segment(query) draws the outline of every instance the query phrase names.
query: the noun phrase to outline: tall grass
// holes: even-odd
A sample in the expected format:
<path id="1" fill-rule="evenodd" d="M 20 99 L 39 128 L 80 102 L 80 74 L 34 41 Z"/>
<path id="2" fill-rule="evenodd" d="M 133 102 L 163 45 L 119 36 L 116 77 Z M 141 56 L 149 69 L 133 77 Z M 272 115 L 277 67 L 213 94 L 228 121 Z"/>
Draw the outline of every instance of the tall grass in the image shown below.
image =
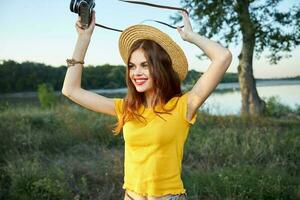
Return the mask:
<path id="1" fill-rule="evenodd" d="M 122 187 L 123 181 L 123 135 L 113 136 L 111 126 L 116 122 L 116 118 L 93 112 L 76 105 L 67 103 L 62 103 L 54 107 L 42 110 L 38 107 L 32 106 L 3 106 L 0 115 L 0 199 L 13 200 L 31 200 L 35 199 L 44 200 L 72 199 L 76 200 L 91 199 L 95 200 L 122 199 L 124 194 Z M 241 118 L 237 116 L 211 116 L 205 113 L 199 113 L 195 125 L 191 127 L 184 154 L 182 178 L 190 200 L 209 199 L 299 199 L 300 185 L 300 121 L 296 118 L 275 118 L 271 117 L 255 118 Z"/>

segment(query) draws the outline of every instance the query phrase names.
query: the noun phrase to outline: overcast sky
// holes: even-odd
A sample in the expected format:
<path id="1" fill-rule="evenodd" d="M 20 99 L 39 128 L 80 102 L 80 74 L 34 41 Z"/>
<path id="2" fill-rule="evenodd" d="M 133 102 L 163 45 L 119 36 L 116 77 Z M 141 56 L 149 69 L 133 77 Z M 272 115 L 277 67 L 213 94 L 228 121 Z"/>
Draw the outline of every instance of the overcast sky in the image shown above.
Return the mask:
<path id="1" fill-rule="evenodd" d="M 70 0 L 53 0 L 49 1 L 33 0 L 27 1 L 13 0 L 7 1 L 1 0 L 0 3 L 1 10 L 0 15 L 0 59 L 4 60 L 11 59 L 19 62 L 26 61 L 30 61 L 39 62 L 55 66 L 65 65 L 66 58 L 71 58 L 77 37 L 74 25 L 78 15 L 69 11 Z M 130 25 L 139 23 L 146 19 L 152 19 L 170 22 L 170 16 L 175 14 L 176 11 L 155 8 L 125 3 L 114 0 L 95 0 L 96 4 L 95 10 L 98 23 L 116 28 L 123 29 Z M 88 65 L 101 65 L 106 63 L 113 64 L 123 64 L 118 49 L 118 40 L 120 33 L 96 27 L 85 60 Z M 254 58 L 254 73 L 257 78 L 283 77 L 300 75 L 300 49 L 299 47 L 292 52 L 291 58 L 281 60 L 277 65 L 270 65 L 265 58 L 265 52 L 259 61 Z M 161 29 L 172 37 L 183 49 L 187 56 L 189 64 L 189 69 L 194 69 L 202 72 L 206 70 L 209 64 L 209 60 L 200 60 L 195 56 L 200 54 L 201 50 L 194 45 L 183 41 L 176 30 L 167 27 L 153 22 L 144 23 Z M 238 61 L 237 57 L 241 48 L 240 46 L 229 45 L 229 48 L 233 54 L 233 61 L 228 72 L 237 72 Z M 180 0 L 166 0 L 162 1 L 154 0 L 148 0 L 147 2 L 172 6 L 180 7 Z M 279 7 L 286 10 L 292 5 L 298 2 L 297 0 L 285 0 Z"/>

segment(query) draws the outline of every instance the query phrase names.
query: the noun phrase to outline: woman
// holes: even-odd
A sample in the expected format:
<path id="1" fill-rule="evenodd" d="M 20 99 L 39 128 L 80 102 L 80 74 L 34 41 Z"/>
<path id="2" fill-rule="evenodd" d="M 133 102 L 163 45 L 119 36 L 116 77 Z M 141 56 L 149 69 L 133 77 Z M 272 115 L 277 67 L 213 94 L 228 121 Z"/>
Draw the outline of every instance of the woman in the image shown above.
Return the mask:
<path id="1" fill-rule="evenodd" d="M 68 68 L 65 78 L 62 93 L 73 101 L 91 110 L 118 117 L 118 122 L 114 132 L 119 133 L 123 129 L 125 144 L 124 183 L 125 195 L 124 200 L 155 200 L 186 199 L 186 193 L 181 178 L 181 165 L 184 144 L 187 137 L 190 125 L 195 123 L 198 109 L 213 91 L 228 68 L 232 59 L 230 51 L 217 43 L 193 32 L 188 16 L 185 12 L 182 12 L 184 24 L 184 30 L 178 27 L 177 29 L 182 39 L 198 46 L 210 58 L 211 63 L 208 69 L 199 79 L 191 90 L 183 94 L 180 88 L 180 82 L 184 80 L 188 69 L 186 57 L 180 47 L 166 34 L 153 27 L 144 25 L 134 25 L 123 31 L 119 40 L 120 53 L 126 65 L 126 82 L 128 89 L 128 93 L 124 99 L 118 98 L 108 98 L 81 88 L 81 78 L 83 62 L 95 25 L 95 13 L 93 16 L 91 24 L 86 30 L 82 29 L 78 19 L 76 26 L 78 37 L 72 60 L 68 62 Z"/>

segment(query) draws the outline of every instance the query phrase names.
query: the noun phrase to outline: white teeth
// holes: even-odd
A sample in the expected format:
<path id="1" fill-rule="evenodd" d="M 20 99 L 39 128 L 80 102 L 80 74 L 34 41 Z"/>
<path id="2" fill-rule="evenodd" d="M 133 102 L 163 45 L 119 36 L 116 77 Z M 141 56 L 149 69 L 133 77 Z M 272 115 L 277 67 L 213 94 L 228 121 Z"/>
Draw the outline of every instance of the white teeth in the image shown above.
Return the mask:
<path id="1" fill-rule="evenodd" d="M 138 83 L 146 82 L 146 80 L 136 80 L 137 84 Z"/>

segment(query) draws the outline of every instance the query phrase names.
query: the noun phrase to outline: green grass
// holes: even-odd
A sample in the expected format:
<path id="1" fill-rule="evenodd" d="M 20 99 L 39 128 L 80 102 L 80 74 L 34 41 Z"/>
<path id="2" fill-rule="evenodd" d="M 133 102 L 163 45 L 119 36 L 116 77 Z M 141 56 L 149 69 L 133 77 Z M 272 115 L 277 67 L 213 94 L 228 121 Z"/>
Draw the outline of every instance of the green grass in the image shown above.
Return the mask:
<path id="1" fill-rule="evenodd" d="M 123 140 L 122 135 L 112 136 L 111 127 L 116 121 L 114 117 L 92 112 L 74 104 L 63 103 L 51 109 L 43 109 L 33 106 L 1 106 L 0 118 L 0 199 L 11 200 L 36 200 L 82 199 L 103 200 L 110 199 L 115 200 L 122 199 L 124 194 L 122 187 L 123 181 Z M 211 116 L 205 113 L 199 113 L 196 123 L 191 127 L 185 148 L 183 164 L 183 181 L 188 194 L 189 200 L 208 199 L 295 199 L 300 198 L 300 125 L 299 119 L 291 117 L 279 118 L 270 117 L 256 118 L 241 118 L 237 116 Z"/>

